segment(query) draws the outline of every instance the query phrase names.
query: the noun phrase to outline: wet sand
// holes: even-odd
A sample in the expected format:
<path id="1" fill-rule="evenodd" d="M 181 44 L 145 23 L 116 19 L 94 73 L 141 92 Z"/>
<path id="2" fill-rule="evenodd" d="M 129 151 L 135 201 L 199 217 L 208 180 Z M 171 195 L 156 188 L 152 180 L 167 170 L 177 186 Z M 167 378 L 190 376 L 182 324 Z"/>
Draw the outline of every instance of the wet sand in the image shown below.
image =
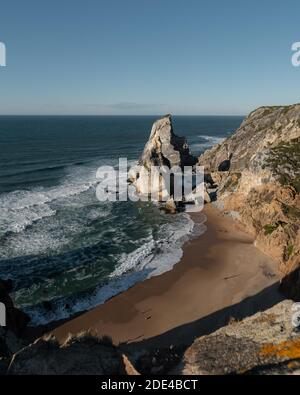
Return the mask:
<path id="1" fill-rule="evenodd" d="M 279 278 L 276 272 L 277 264 L 269 257 L 260 252 L 253 244 L 254 238 L 243 231 L 239 223 L 210 205 L 206 205 L 202 213 L 191 214 L 195 222 L 199 221 L 204 212 L 207 217 L 207 232 L 185 244 L 182 259 L 171 271 L 137 284 L 125 292 L 114 297 L 105 303 L 60 326 L 52 332 L 61 342 L 69 335 L 89 330 L 99 336 L 107 335 L 112 338 L 114 344 L 144 342 L 148 339 L 156 339 L 169 344 L 175 341 L 190 342 L 191 338 L 210 331 L 228 320 L 231 314 L 245 316 L 268 307 L 280 299 L 276 284 Z M 232 305 L 235 309 L 230 311 Z"/>

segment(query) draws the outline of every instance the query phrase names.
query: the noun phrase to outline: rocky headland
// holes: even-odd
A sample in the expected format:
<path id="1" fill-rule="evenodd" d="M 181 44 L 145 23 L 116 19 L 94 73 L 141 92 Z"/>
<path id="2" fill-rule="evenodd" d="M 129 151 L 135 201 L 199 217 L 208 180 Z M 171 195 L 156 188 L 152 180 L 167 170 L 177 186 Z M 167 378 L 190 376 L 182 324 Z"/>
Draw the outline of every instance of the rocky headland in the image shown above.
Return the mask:
<path id="1" fill-rule="evenodd" d="M 300 156 L 300 104 L 288 106 L 278 107 L 262 107 L 252 112 L 233 135 L 220 144 L 205 152 L 199 159 L 199 164 L 205 166 L 205 170 L 211 176 L 211 185 L 207 184 L 209 192 L 213 186 L 214 199 L 219 207 L 234 216 L 247 227 L 248 231 L 254 234 L 256 239 L 255 245 L 278 262 L 278 268 L 283 277 L 289 276 L 283 282 L 282 286 L 288 297 L 300 298 L 300 280 L 297 270 L 300 264 Z M 220 171 L 219 165 L 225 162 L 229 165 L 227 171 Z M 288 280 L 293 276 L 293 281 Z"/>

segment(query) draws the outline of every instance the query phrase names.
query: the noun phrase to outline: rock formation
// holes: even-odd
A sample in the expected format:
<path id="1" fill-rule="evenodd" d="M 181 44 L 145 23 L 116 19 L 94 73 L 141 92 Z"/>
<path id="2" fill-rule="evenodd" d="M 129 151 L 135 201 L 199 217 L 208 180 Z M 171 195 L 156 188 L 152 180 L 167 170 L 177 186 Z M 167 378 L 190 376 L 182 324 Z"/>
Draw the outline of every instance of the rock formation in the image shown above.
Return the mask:
<path id="1" fill-rule="evenodd" d="M 63 345 L 59 345 L 55 338 L 52 337 L 39 339 L 34 343 L 17 352 L 13 357 L 8 370 L 8 374 L 29 375 L 101 375 L 108 374 L 112 375 L 125 373 L 122 355 L 118 352 L 117 348 L 112 345 L 109 339 L 98 339 L 87 334 L 83 334 L 79 336 L 69 338 Z"/>
<path id="2" fill-rule="evenodd" d="M 156 194 L 158 201 L 167 201 L 166 195 L 171 198 L 173 194 L 172 185 L 169 185 L 166 180 L 168 170 L 177 166 L 180 171 L 186 166 L 194 166 L 197 162 L 197 158 L 191 155 L 188 145 L 184 137 L 180 137 L 174 134 L 171 117 L 170 115 L 167 115 L 156 121 L 153 125 L 149 139 L 145 146 L 138 163 L 139 168 L 133 168 L 129 174 L 129 178 L 136 188 L 138 194 L 147 195 L 151 192 L 153 197 Z M 156 174 L 152 167 L 159 167 L 163 172 Z M 152 169 L 152 175 L 154 180 L 151 184 L 150 177 L 150 169 Z M 169 202 L 169 206 L 173 206 L 173 202 Z M 166 177 L 163 169 L 166 168 Z"/>
<path id="3" fill-rule="evenodd" d="M 299 256 L 300 250 L 300 110 L 300 104 L 283 107 L 262 107 L 251 113 L 233 135 L 200 156 L 199 164 L 204 165 L 206 170 L 211 176 L 214 183 L 218 184 L 217 197 L 217 204 L 226 211 L 233 212 L 246 226 L 250 232 L 256 234 L 256 246 L 276 259 L 283 275 L 293 272 L 300 264 Z M 217 171 L 220 164 L 230 156 L 232 156 L 228 171 Z M 300 298 L 300 277 L 298 286 Z"/>
<path id="4" fill-rule="evenodd" d="M 239 322 L 233 320 L 226 326 L 209 335 L 197 338 L 185 351 L 178 345 L 167 348 L 157 348 L 137 352 L 137 358 L 132 355 L 131 361 L 121 348 L 113 346 L 109 339 L 98 339 L 86 333 L 68 339 L 62 346 L 52 337 L 45 337 L 22 349 L 14 355 L 8 368 L 7 374 L 20 375 L 38 375 L 73 374 L 82 375 L 125 374 L 134 375 L 142 373 L 157 374 L 201 375 L 206 374 L 300 374 L 300 334 L 299 330 L 300 314 L 291 300 L 286 300 L 263 312 L 260 312 Z"/>
<path id="5" fill-rule="evenodd" d="M 266 311 L 258 313 L 251 317 L 245 319 L 240 322 L 234 321 L 210 335 L 198 338 L 186 351 L 182 363 L 171 373 L 196 375 L 212 374 L 300 374 L 300 336 L 299 331 L 293 324 L 293 301 L 287 300 Z"/>

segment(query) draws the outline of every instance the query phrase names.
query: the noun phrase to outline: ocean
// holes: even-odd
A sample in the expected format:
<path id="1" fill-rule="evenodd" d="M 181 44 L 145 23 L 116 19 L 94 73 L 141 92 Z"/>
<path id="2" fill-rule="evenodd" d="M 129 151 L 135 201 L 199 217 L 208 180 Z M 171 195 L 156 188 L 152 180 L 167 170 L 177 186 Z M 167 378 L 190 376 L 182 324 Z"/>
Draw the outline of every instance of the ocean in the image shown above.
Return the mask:
<path id="1" fill-rule="evenodd" d="M 12 296 L 16 304 L 30 315 L 33 325 L 44 324 L 53 320 L 62 319 L 100 304 L 136 283 L 169 270 L 178 262 L 182 255 L 182 245 L 189 237 L 201 232 L 186 213 L 172 215 L 164 214 L 150 202 L 98 202 L 95 191 L 97 185 L 96 172 L 100 165 L 117 166 L 119 157 L 126 157 L 131 165 L 136 162 L 150 134 L 152 124 L 159 117 L 153 116 L 19 116 L 0 116 L 0 278 L 13 280 L 14 288 Z M 202 116 L 175 116 L 173 120 L 175 134 L 186 136 L 193 154 L 197 155 L 232 134 L 242 121 L 244 117 Z"/>

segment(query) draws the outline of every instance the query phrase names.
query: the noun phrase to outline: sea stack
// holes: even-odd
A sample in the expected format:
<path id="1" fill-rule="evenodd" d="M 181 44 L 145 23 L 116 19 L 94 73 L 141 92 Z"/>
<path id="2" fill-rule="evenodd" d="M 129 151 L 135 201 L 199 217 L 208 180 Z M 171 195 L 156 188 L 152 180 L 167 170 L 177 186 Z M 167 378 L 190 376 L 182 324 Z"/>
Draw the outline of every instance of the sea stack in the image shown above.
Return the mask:
<path id="1" fill-rule="evenodd" d="M 147 195 L 151 192 L 153 194 L 157 194 L 157 201 L 163 201 L 166 193 L 171 199 L 172 195 L 172 191 L 168 190 L 163 174 L 157 178 L 157 182 L 152 182 L 149 187 L 149 172 L 151 168 L 156 167 L 170 169 L 176 166 L 181 169 L 187 166 L 194 166 L 197 162 L 197 158 L 191 154 L 185 137 L 178 136 L 174 133 L 173 128 L 171 115 L 167 114 L 153 124 L 149 139 L 145 146 L 138 163 L 138 167 L 131 169 L 129 176 L 130 180 L 136 188 L 138 194 Z"/>
<path id="2" fill-rule="evenodd" d="M 182 168 L 185 166 L 192 166 L 197 163 L 197 159 L 191 154 L 185 137 L 176 136 L 173 130 L 172 119 L 170 113 L 158 120 L 153 124 L 150 136 L 148 141 L 139 160 L 139 164 L 149 168 L 152 166 L 167 166 L 170 168 L 174 166 L 179 166 Z"/>

